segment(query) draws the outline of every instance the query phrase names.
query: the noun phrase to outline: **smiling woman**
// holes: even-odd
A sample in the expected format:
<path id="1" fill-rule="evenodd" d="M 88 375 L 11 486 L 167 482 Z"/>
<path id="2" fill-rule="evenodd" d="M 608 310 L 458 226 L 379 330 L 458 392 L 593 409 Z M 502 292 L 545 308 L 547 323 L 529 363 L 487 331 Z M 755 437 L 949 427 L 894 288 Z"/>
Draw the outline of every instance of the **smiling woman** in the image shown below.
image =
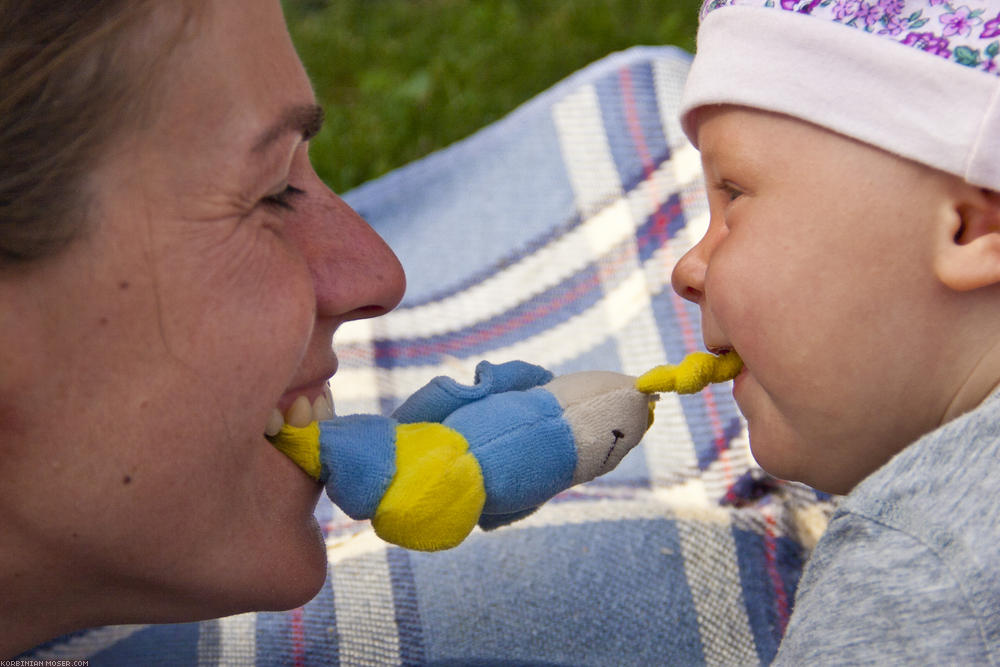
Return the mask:
<path id="1" fill-rule="evenodd" d="M 331 336 L 343 321 L 385 313 L 400 300 L 405 279 L 394 255 L 375 233 L 316 177 L 308 158 L 308 141 L 323 123 L 310 84 L 289 40 L 278 0 L 169 3 L 38 1 L 0 2 L 0 69 L 5 93 L 0 105 L 0 155 L 14 156 L 0 164 L 0 401 L 0 510 L 5 518 L 0 528 L 0 655 L 11 655 L 59 633 L 95 624 L 195 620 L 248 610 L 289 608 L 310 599 L 326 577 L 325 553 L 312 512 L 320 488 L 267 442 L 263 435 L 274 409 L 284 412 L 303 397 L 314 405 L 337 366 Z"/>

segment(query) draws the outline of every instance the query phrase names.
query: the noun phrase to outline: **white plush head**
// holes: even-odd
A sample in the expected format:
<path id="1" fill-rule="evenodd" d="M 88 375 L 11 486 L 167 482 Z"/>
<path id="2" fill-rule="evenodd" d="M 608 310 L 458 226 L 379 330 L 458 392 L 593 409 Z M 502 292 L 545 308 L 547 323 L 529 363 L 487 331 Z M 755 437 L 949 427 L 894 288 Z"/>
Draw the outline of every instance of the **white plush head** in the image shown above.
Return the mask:
<path id="1" fill-rule="evenodd" d="M 577 462 L 573 480 L 574 484 L 591 480 L 614 469 L 629 451 L 639 443 L 652 421 L 651 403 L 656 399 L 636 390 L 636 378 L 618 373 L 602 371 L 588 371 L 560 376 L 542 387 L 554 395 L 564 410 L 564 417 L 572 429 L 577 448 Z"/>

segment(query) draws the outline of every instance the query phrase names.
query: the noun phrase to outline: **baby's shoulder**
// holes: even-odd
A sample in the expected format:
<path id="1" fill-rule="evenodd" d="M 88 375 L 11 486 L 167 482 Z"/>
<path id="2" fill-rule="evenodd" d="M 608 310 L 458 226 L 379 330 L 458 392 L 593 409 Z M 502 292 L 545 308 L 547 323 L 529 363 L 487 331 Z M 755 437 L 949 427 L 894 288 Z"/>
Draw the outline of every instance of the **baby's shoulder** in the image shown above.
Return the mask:
<path id="1" fill-rule="evenodd" d="M 794 611 L 777 662 L 785 664 L 808 664 L 830 660 L 849 663 L 873 660 L 906 663 L 976 664 L 989 660 L 1000 663 L 1000 622 L 991 603 L 1000 597 L 1000 511 L 994 499 L 1000 488 L 1000 401 L 990 401 L 975 412 L 955 420 L 911 445 L 862 483 L 840 504 L 800 580 Z"/>
<path id="2" fill-rule="evenodd" d="M 983 580 L 968 579 L 968 553 L 944 553 L 915 535 L 844 507 L 838 511 L 815 550 L 800 581 L 794 609 L 776 664 L 859 664 L 877 661 L 892 664 L 976 664 L 1000 657 L 1000 646 L 987 638 L 997 636 L 996 618 L 987 603 L 1000 595 L 1000 578 L 993 576 Z M 1000 566 L 997 558 L 991 558 L 994 571 Z"/>
<path id="3" fill-rule="evenodd" d="M 994 500 L 1000 493 L 1000 392 L 987 400 L 978 408 L 946 424 L 910 445 L 860 484 L 841 504 L 836 517 L 846 524 L 863 520 L 909 536 L 946 561 L 965 558 L 980 561 L 985 554 L 989 556 L 985 564 L 991 567 L 1000 567 L 1000 506 Z"/>

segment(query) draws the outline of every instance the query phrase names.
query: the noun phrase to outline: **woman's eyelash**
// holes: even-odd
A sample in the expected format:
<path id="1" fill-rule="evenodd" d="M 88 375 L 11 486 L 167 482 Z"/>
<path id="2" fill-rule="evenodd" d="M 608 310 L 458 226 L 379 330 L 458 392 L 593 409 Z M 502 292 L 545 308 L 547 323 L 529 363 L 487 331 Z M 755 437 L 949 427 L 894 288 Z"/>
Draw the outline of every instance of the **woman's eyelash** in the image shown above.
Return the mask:
<path id="1" fill-rule="evenodd" d="M 288 184 L 282 191 L 275 194 L 264 197 L 261 201 L 270 206 L 287 210 L 295 210 L 292 202 L 296 197 L 305 193 L 305 191 Z"/>

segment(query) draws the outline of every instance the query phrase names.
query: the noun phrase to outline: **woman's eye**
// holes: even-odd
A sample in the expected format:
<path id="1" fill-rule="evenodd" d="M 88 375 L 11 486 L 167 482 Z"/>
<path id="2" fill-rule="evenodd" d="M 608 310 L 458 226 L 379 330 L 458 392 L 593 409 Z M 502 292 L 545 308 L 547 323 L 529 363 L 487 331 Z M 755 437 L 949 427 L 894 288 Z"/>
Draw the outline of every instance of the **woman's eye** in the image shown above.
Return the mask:
<path id="1" fill-rule="evenodd" d="M 264 197 L 261 201 L 265 204 L 269 206 L 286 210 L 294 210 L 293 200 L 300 195 L 305 194 L 305 191 L 288 184 L 283 190 L 275 194 Z"/>

